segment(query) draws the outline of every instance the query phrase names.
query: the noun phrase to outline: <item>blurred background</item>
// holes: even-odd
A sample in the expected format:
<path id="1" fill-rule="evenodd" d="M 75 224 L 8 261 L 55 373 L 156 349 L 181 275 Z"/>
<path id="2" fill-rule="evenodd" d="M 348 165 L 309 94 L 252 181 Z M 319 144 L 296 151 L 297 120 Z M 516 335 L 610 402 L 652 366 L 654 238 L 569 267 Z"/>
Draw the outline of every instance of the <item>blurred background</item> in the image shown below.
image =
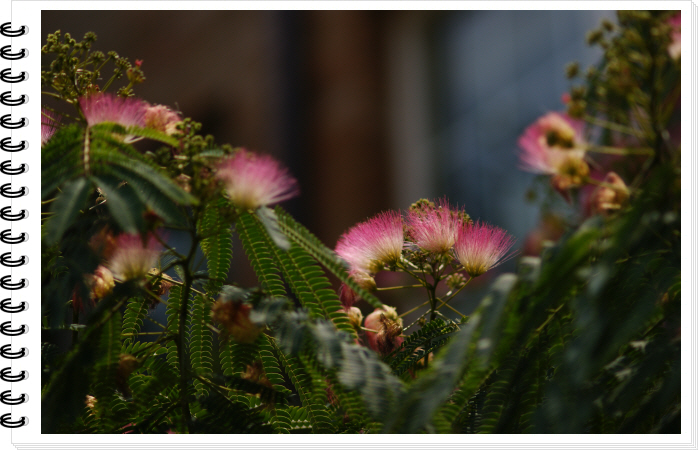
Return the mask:
<path id="1" fill-rule="evenodd" d="M 302 194 L 283 205 L 332 249 L 341 234 L 356 223 L 386 209 L 405 209 L 417 199 L 447 197 L 451 203 L 464 207 L 471 217 L 505 228 L 515 236 L 521 252 L 530 232 L 539 226 L 540 202 L 526 200 L 536 177 L 518 169 L 516 139 L 529 124 L 548 111 L 565 109 L 560 97 L 570 89 L 563 70 L 568 62 L 580 61 L 582 68 L 598 61 L 600 53 L 584 44 L 587 31 L 598 26 L 602 18 L 616 19 L 613 11 L 42 11 L 43 36 L 60 29 L 79 39 L 90 30 L 98 35 L 94 49 L 115 52 L 134 61 L 140 58 L 147 80 L 135 88 L 136 94 L 149 102 L 167 105 L 203 124 L 202 134 L 213 134 L 217 141 L 273 155 L 284 162 L 299 180 Z M 247 287 L 257 283 L 236 241 L 230 278 Z M 478 278 L 472 289 L 453 301 L 454 306 L 466 313 L 476 306 L 492 274 Z M 403 312 L 427 297 L 398 291 L 381 293 L 380 298 Z M 381 286 L 394 282 L 387 273 L 377 280 Z M 496 270 L 512 270 L 515 259 Z M 373 309 L 361 302 L 364 315 Z"/>

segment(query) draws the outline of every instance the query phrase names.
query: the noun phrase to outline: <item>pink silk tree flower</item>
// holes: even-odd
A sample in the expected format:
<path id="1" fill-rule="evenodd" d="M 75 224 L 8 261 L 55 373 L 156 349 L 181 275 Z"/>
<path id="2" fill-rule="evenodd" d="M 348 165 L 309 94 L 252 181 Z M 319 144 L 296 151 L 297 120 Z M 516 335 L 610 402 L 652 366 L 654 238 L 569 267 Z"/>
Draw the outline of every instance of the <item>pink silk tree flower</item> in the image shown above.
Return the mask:
<path id="1" fill-rule="evenodd" d="M 150 234 L 144 242 L 140 235 L 123 233 L 116 238 L 115 249 L 107 263 L 108 267 L 116 277 L 123 281 L 141 278 L 145 277 L 149 271 L 156 263 L 163 248 L 154 235 Z"/>
<path id="2" fill-rule="evenodd" d="M 267 155 L 258 155 L 243 149 L 226 159 L 219 165 L 216 177 L 222 181 L 232 203 L 243 209 L 254 210 L 259 207 L 277 203 L 297 196 L 299 192 L 297 180 L 291 176 L 286 168 L 281 167 L 278 161 Z"/>
<path id="3" fill-rule="evenodd" d="M 472 277 L 476 277 L 501 264 L 514 255 L 505 256 L 515 242 L 514 238 L 503 229 L 483 223 L 477 222 L 460 227 L 454 249 L 454 253 L 468 274 Z"/>
<path id="4" fill-rule="evenodd" d="M 402 217 L 399 212 L 389 211 L 381 213 L 370 219 L 356 225 L 343 234 L 336 245 L 335 252 L 350 265 L 350 270 L 369 274 L 374 273 L 382 269 L 384 265 L 392 265 L 398 262 L 401 256 L 404 240 L 404 234 Z"/>
<path id="5" fill-rule="evenodd" d="M 174 134 L 176 131 L 176 125 L 182 120 L 179 114 L 171 110 L 167 106 L 161 105 L 150 105 L 146 107 L 144 115 L 144 122 L 146 127 L 155 129 L 170 135 Z"/>
<path id="6" fill-rule="evenodd" d="M 119 97 L 109 93 L 99 93 L 79 98 L 79 104 L 89 127 L 104 122 L 111 122 L 119 124 L 125 127 L 133 126 L 144 127 L 146 123 L 144 119 L 147 103 L 139 99 L 131 97 L 127 98 Z"/>
<path id="7" fill-rule="evenodd" d="M 447 253 L 454 245 L 460 220 L 458 212 L 452 209 L 446 200 L 442 200 L 439 204 L 433 207 L 429 206 L 419 209 L 411 209 L 408 214 L 407 219 L 409 234 L 410 239 L 421 248 L 426 251 L 441 254 Z"/>
<path id="8" fill-rule="evenodd" d="M 57 131 L 60 120 L 60 116 L 47 109 L 42 108 L 41 127 L 41 143 L 42 147 L 46 142 L 48 142 L 53 135 Z"/>
<path id="9" fill-rule="evenodd" d="M 550 175 L 567 174 L 572 170 L 586 164 L 583 160 L 585 153 L 586 143 L 583 138 L 583 122 L 571 118 L 564 113 L 551 112 L 538 119 L 535 123 L 528 127 L 518 141 L 519 147 L 523 150 L 520 156 L 523 169 L 531 172 Z"/>
<path id="10" fill-rule="evenodd" d="M 680 59 L 681 53 L 681 14 L 680 10 L 677 14 L 668 19 L 668 24 L 672 27 L 671 36 L 671 41 L 668 47 L 668 52 L 671 57 L 676 60 Z"/>

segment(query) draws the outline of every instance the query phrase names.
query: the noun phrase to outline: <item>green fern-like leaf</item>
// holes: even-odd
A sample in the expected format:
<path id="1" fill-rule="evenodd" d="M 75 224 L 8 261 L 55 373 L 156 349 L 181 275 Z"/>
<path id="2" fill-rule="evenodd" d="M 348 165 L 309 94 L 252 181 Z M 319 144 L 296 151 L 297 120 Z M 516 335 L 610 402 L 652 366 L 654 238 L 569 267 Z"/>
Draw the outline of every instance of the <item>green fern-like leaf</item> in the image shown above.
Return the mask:
<path id="1" fill-rule="evenodd" d="M 166 308 L 167 324 L 167 330 L 176 336 L 179 326 L 179 313 L 181 308 L 182 298 L 181 299 L 182 290 L 181 286 L 173 286 L 170 290 L 167 302 L 169 303 Z M 176 342 L 172 341 L 167 343 L 167 361 L 174 370 L 179 370 L 178 353 Z"/>
<path id="2" fill-rule="evenodd" d="M 273 255 L 267 243 L 263 230 L 261 230 L 253 216 L 247 213 L 243 213 L 239 217 L 236 224 L 236 230 L 240 237 L 244 251 L 248 258 L 264 290 L 270 294 L 276 296 L 285 296 L 286 292 L 282 281 L 279 274 L 279 268 L 274 263 Z"/>
<path id="3" fill-rule="evenodd" d="M 84 139 L 84 130 L 79 124 L 73 124 L 59 129 L 54 135 L 41 149 L 41 199 L 45 200 L 56 191 L 58 187 L 80 176 L 84 171 L 81 158 Z"/>
<path id="4" fill-rule="evenodd" d="M 211 331 L 207 326 L 210 321 L 210 304 L 200 295 L 196 295 L 191 305 L 190 320 L 188 338 L 189 351 L 192 370 L 198 374 L 210 374 L 213 370 L 213 344 Z M 198 380 L 194 380 L 194 385 L 197 396 L 205 395 L 208 391 L 207 387 Z"/>
<path id="5" fill-rule="evenodd" d="M 64 233 L 75 220 L 80 212 L 85 206 L 88 195 L 93 188 L 89 182 L 84 177 L 67 183 L 63 186 L 62 191 L 56 198 L 52 205 L 51 211 L 53 214 L 46 225 L 46 233 L 45 242 L 50 245 L 54 244 L 60 241 Z"/>
<path id="6" fill-rule="evenodd" d="M 270 252 L 277 264 L 282 270 L 285 279 L 301 303 L 309 311 L 311 318 L 329 318 L 335 326 L 355 338 L 356 334 L 348 319 L 346 313 L 342 311 L 342 306 L 337 295 L 321 269 L 310 255 L 294 242 L 286 252 L 273 243 L 263 224 L 254 217 L 255 233 Z"/>
<path id="7" fill-rule="evenodd" d="M 352 278 L 347 275 L 347 271 L 346 264 L 330 249 L 323 244 L 320 240 L 304 227 L 297 222 L 279 206 L 275 210 L 277 215 L 280 228 L 290 239 L 307 252 L 321 264 L 342 281 L 354 290 L 358 295 L 375 308 L 383 308 L 382 304 L 375 296 L 364 289 L 355 282 Z"/>
<path id="8" fill-rule="evenodd" d="M 140 330 L 143 320 L 147 313 L 148 309 L 148 302 L 144 297 L 131 298 L 127 303 L 126 309 L 124 313 L 122 328 L 122 334 L 130 334 L 130 336 L 124 336 L 124 341 L 123 345 L 127 346 L 137 340 L 136 335 Z"/>
<path id="9" fill-rule="evenodd" d="M 280 361 L 299 396 L 304 407 L 305 407 L 314 433 L 332 432 L 332 422 L 329 414 L 324 404 L 326 400 L 326 393 L 324 399 L 318 391 L 322 389 L 320 380 L 314 380 L 307 372 L 299 358 L 294 356 L 288 356 L 277 348 L 275 349 Z"/>
<path id="10" fill-rule="evenodd" d="M 260 337 L 254 343 L 239 343 L 228 340 L 219 342 L 219 356 L 223 375 L 227 377 L 241 377 L 246 371 L 248 366 L 252 366 L 259 357 L 259 349 Z M 234 392 L 230 392 L 229 397 L 234 400 L 250 406 L 250 398 L 243 393 Z"/>
<path id="11" fill-rule="evenodd" d="M 201 242 L 201 247 L 207 259 L 209 280 L 207 284 L 207 294 L 212 297 L 216 296 L 225 282 L 232 258 L 232 234 L 230 224 L 222 218 L 218 209 L 224 207 L 226 200 L 222 197 L 207 204 L 204 210 L 203 217 L 198 223 L 199 227 L 198 232 L 203 238 Z"/>
<path id="12" fill-rule="evenodd" d="M 423 358 L 425 354 L 430 353 L 446 344 L 451 334 L 458 330 L 457 324 L 451 323 L 447 323 L 440 319 L 435 319 L 407 337 L 399 348 L 385 358 L 388 363 L 395 374 L 399 376 L 409 370 L 414 368 L 417 362 Z"/>

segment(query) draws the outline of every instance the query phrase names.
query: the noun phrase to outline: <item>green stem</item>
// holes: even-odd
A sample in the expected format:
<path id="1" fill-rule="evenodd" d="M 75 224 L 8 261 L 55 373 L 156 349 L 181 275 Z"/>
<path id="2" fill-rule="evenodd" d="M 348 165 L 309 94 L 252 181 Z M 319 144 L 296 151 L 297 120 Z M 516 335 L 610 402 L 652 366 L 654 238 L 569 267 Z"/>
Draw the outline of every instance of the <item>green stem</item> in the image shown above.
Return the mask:
<path id="1" fill-rule="evenodd" d="M 399 315 L 398 317 L 401 318 L 419 309 L 424 306 L 428 305 L 429 303 L 429 301 L 427 301 L 411 309 L 410 310 Z"/>
<path id="2" fill-rule="evenodd" d="M 634 149 L 630 148 L 620 148 L 605 146 L 590 146 L 585 149 L 590 152 L 607 154 L 620 155 L 653 155 L 654 151 L 652 148 L 646 147 Z"/>
<path id="3" fill-rule="evenodd" d="M 595 125 L 603 127 L 612 130 L 638 137 L 642 137 L 642 134 L 636 130 L 630 127 L 600 119 L 588 114 L 584 116 L 584 120 Z"/>
<path id="4" fill-rule="evenodd" d="M 90 150 L 90 130 L 88 127 L 85 131 L 84 143 L 83 152 L 83 163 L 85 171 L 85 175 L 90 176 L 90 158 L 89 154 Z"/>
<path id="5" fill-rule="evenodd" d="M 162 331 L 164 332 L 149 332 L 129 333 L 122 333 L 121 335 L 122 337 L 133 336 L 155 335 L 161 335 L 166 332 Z"/>
<path id="6" fill-rule="evenodd" d="M 182 287 L 182 299 L 179 313 L 178 334 L 177 339 L 178 359 L 180 370 L 180 377 L 179 381 L 181 398 L 180 399 L 180 405 L 186 430 L 189 431 L 192 419 L 189 404 L 188 392 L 189 388 L 189 368 L 190 362 L 188 353 L 186 347 L 186 340 L 188 305 L 190 295 L 192 288 L 192 276 L 190 267 L 194 258 L 198 243 L 198 237 L 194 228 L 190 229 L 191 239 L 191 244 L 188 255 L 185 260 L 181 262 L 184 276 L 184 281 Z M 196 211 L 193 222 L 196 223 Z"/>
<path id="7" fill-rule="evenodd" d="M 419 284 L 417 285 L 412 285 L 398 286 L 388 287 L 376 288 L 377 291 L 383 291 L 394 290 L 412 288 L 418 288 L 423 286 Z"/>

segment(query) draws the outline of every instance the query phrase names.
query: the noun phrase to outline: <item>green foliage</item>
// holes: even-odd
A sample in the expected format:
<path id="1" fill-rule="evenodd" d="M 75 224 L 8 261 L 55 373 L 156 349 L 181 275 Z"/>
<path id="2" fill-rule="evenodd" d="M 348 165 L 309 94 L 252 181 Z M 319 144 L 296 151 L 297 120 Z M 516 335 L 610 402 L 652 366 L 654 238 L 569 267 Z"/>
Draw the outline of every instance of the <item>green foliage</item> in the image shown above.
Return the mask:
<path id="1" fill-rule="evenodd" d="M 225 207 L 227 202 L 222 197 L 206 205 L 204 210 L 202 219 L 199 223 L 199 233 L 202 237 L 201 248 L 207 259 L 209 281 L 207 287 L 207 293 L 212 297 L 217 294 L 224 283 L 232 260 L 232 244 L 231 225 L 220 215 L 220 210 Z"/>
<path id="2" fill-rule="evenodd" d="M 243 210 L 229 200 L 216 171 L 232 149 L 197 134 L 201 126 L 185 118 L 169 131 L 107 123 L 86 127 L 77 97 L 96 92 L 102 64 L 111 61 L 117 68 L 102 90 L 126 74 L 129 82 L 118 94 L 127 97 L 143 78 L 140 68 L 113 54 L 91 52 L 92 34 L 80 43 L 59 32 L 50 36 L 43 52 L 57 58 L 42 74 L 43 87 L 78 109 L 42 147 L 42 213 L 42 310 L 46 341 L 42 345 L 42 433 L 680 433 L 680 368 L 681 227 L 679 151 L 668 130 L 675 121 L 677 61 L 664 54 L 670 41 L 669 12 L 620 12 L 620 29 L 608 26 L 589 37 L 606 51 L 604 59 L 588 76 L 586 88 L 573 90 L 570 110 L 594 125 L 604 124 L 599 145 L 611 146 L 618 133 L 629 132 L 642 144 L 640 163 L 627 163 L 628 198 L 603 213 L 570 224 L 562 238 L 537 257 L 521 257 L 517 271 L 496 277 L 475 313 L 457 323 L 439 318 L 436 309 L 459 293 L 466 281 L 453 255 L 417 250 L 408 233 L 401 258 L 378 263 L 376 270 L 402 271 L 416 277 L 431 306 L 410 335 L 386 309 L 374 341 L 403 339 L 401 345 L 371 349 L 370 331 L 351 321 L 334 286 L 343 283 L 372 307 L 383 308 L 378 296 L 370 292 L 373 271 L 359 284 L 341 258 L 279 206 Z M 96 294 L 94 271 L 112 266 L 113 241 L 119 232 L 156 234 L 168 244 L 159 266 L 143 279 L 120 280 Z M 229 284 L 235 233 L 260 285 L 247 288 Z M 132 143 L 140 139 L 155 141 L 161 148 L 144 154 Z M 147 313 L 160 299 L 165 306 L 163 324 Z M 169 248 L 168 232 L 177 233 L 182 248 Z M 436 285 L 446 279 L 450 292 L 442 296 Z M 143 331 L 145 317 L 158 331 Z M 431 203 L 419 201 L 425 213 Z"/>
<path id="3" fill-rule="evenodd" d="M 316 237 L 300 224 L 293 220 L 291 216 L 277 206 L 276 211 L 281 229 L 285 232 L 290 239 L 305 250 L 334 275 L 354 290 L 358 295 L 372 306 L 376 308 L 382 308 L 382 303 L 373 295 L 360 286 L 354 279 L 348 276 L 345 264 L 333 251 L 328 248 Z"/>

